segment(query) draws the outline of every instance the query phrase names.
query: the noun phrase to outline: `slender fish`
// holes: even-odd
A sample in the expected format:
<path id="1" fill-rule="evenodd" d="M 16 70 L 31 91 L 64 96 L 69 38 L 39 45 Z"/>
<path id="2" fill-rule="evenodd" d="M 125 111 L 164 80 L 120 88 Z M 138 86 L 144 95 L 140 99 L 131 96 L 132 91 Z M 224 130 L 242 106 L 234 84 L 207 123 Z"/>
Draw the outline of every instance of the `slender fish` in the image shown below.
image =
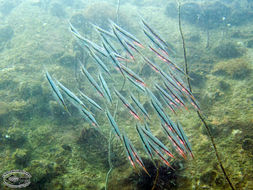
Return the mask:
<path id="1" fill-rule="evenodd" d="M 153 136 L 151 132 L 148 131 L 143 128 L 142 129 L 143 133 L 147 136 L 149 140 L 162 150 L 169 156 L 173 158 L 175 157 L 173 155 L 162 142 L 154 136 Z"/>
<path id="2" fill-rule="evenodd" d="M 64 100 L 61 93 L 60 92 L 58 88 L 54 82 L 52 78 L 48 72 L 47 70 L 46 72 L 46 77 L 54 93 L 56 98 L 63 106 L 66 112 L 68 112 L 70 115 L 70 112 L 68 110 Z"/>
<path id="3" fill-rule="evenodd" d="M 115 89 L 114 88 L 115 93 L 119 98 L 125 106 L 125 107 L 129 109 L 130 114 L 136 119 L 140 120 L 140 118 L 137 113 L 136 111 L 126 99 Z"/>
<path id="4" fill-rule="evenodd" d="M 81 63 L 81 69 L 83 74 L 86 76 L 89 81 L 95 88 L 102 97 L 104 97 L 104 95 L 101 88 L 100 87 L 94 79 L 90 74 Z"/>
<path id="5" fill-rule="evenodd" d="M 154 31 L 147 23 L 143 18 L 142 21 L 142 22 L 144 25 L 148 30 L 161 44 L 161 46 L 166 47 L 168 49 L 170 49 L 168 45 L 157 33 L 157 32 Z M 172 50 L 171 51 L 172 53 Z"/>
<path id="6" fill-rule="evenodd" d="M 135 158 L 135 160 L 142 168 L 146 173 L 148 175 L 150 176 L 148 177 L 151 177 L 144 165 L 144 164 L 141 158 L 138 154 L 137 150 L 135 149 L 133 145 L 130 141 L 131 140 L 127 139 L 128 142 L 132 152 Z"/>
<path id="7" fill-rule="evenodd" d="M 123 77 L 125 77 L 121 67 L 121 64 L 120 63 L 115 56 L 115 55 L 110 49 L 110 48 L 107 43 L 103 40 L 102 39 L 102 44 L 108 55 L 111 60 L 112 60 L 113 64 L 118 72 L 119 70 L 120 72 L 121 73 Z"/>
<path id="8" fill-rule="evenodd" d="M 98 26 L 92 23 L 91 24 L 96 30 L 98 32 L 101 34 L 107 35 L 108 36 L 112 38 L 114 38 L 116 37 L 112 34 L 114 33 L 108 32 L 110 31 L 105 30 Z"/>
<path id="9" fill-rule="evenodd" d="M 146 152 L 153 161 L 153 155 L 149 144 L 148 141 L 144 135 L 140 126 L 137 124 L 136 127 L 137 133 L 138 133 L 141 140 L 144 148 Z"/>
<path id="10" fill-rule="evenodd" d="M 149 119 L 150 119 L 150 118 L 146 110 L 143 106 L 133 94 L 132 95 L 132 92 L 130 96 L 133 101 L 145 116 Z"/>
<path id="11" fill-rule="evenodd" d="M 91 125 L 97 128 L 98 130 L 99 126 L 97 122 L 91 113 L 87 110 L 83 108 L 80 109 L 81 113 L 83 113 L 85 119 L 90 123 L 91 123 Z"/>
<path id="12" fill-rule="evenodd" d="M 161 126 L 163 130 L 170 140 L 175 148 L 182 157 L 186 159 L 186 154 L 185 156 L 184 149 L 182 147 L 181 143 L 179 143 L 179 142 L 172 132 L 170 130 L 169 131 L 167 127 L 162 124 L 161 125 Z"/>
<path id="13" fill-rule="evenodd" d="M 83 97 L 88 100 L 88 102 L 98 109 L 102 111 L 104 109 L 100 108 L 102 107 L 100 106 L 93 100 L 87 96 L 79 90 L 80 93 L 82 97 Z"/>
<path id="14" fill-rule="evenodd" d="M 123 143 L 127 154 L 127 156 L 131 164 L 134 168 L 135 169 L 136 169 L 135 160 L 135 158 L 128 143 L 127 139 L 126 134 L 122 134 Z"/>
<path id="15" fill-rule="evenodd" d="M 113 26 L 112 30 L 113 28 L 113 32 L 116 37 L 120 43 L 121 45 L 126 51 L 129 55 L 131 59 L 134 59 L 134 56 L 130 49 L 128 47 L 124 40 L 116 30 Z"/>
<path id="16" fill-rule="evenodd" d="M 91 56 L 100 67 L 110 76 L 111 76 L 110 71 L 109 70 L 100 58 L 89 48 L 89 51 Z"/>
<path id="17" fill-rule="evenodd" d="M 127 79 L 136 87 L 143 92 L 146 92 L 145 88 L 134 80 L 128 76 L 127 75 Z"/>
<path id="18" fill-rule="evenodd" d="M 106 114 L 109 121 L 115 133 L 118 137 L 121 141 L 122 140 L 121 137 L 122 137 L 118 126 L 113 117 L 109 111 L 110 110 L 106 109 Z"/>
<path id="19" fill-rule="evenodd" d="M 112 104 L 112 99 L 109 88 L 108 87 L 108 86 L 101 73 L 99 73 L 99 79 L 102 85 L 102 88 L 104 91 L 105 96 L 108 102 Z"/>
<path id="20" fill-rule="evenodd" d="M 172 66 L 173 71 L 175 69 L 185 75 L 186 75 L 185 72 L 174 63 L 167 58 L 163 55 L 158 52 L 158 51 L 153 48 L 154 47 L 149 46 L 150 49 L 162 60 L 167 63 L 168 63 L 169 66 Z"/>
<path id="21" fill-rule="evenodd" d="M 139 83 L 144 87 L 146 87 L 146 85 L 143 79 L 142 79 L 130 69 L 121 64 L 122 65 L 120 65 L 122 69 L 126 74 L 137 82 Z"/>
<path id="22" fill-rule="evenodd" d="M 79 105 L 83 107 L 83 108 L 87 108 L 81 100 L 72 92 L 58 81 L 57 82 L 59 86 L 69 98 L 71 101 L 72 103 L 73 101 L 74 105 L 78 105 L 79 107 Z"/>
<path id="23" fill-rule="evenodd" d="M 142 44 L 136 37 L 125 30 L 112 21 L 111 20 L 111 24 L 122 34 L 127 38 L 134 42 L 134 43 L 140 47 L 144 48 L 144 46 Z"/>
<path id="24" fill-rule="evenodd" d="M 189 152 L 192 158 L 194 158 L 194 154 L 193 156 L 191 145 L 188 140 L 187 136 L 186 136 L 180 123 L 178 122 L 177 121 L 177 126 L 179 130 L 181 136 L 185 143 L 184 145 L 185 145 Z"/>
<path id="25" fill-rule="evenodd" d="M 100 35 L 102 39 L 106 42 L 111 49 L 111 50 L 117 54 L 119 54 L 115 47 L 113 45 L 107 37 L 102 33 Z"/>
<path id="26" fill-rule="evenodd" d="M 157 84 L 155 84 L 155 86 L 164 96 L 165 97 L 169 100 L 171 105 L 177 106 L 178 103 L 173 100 L 173 97 L 169 94 L 161 87 Z"/>

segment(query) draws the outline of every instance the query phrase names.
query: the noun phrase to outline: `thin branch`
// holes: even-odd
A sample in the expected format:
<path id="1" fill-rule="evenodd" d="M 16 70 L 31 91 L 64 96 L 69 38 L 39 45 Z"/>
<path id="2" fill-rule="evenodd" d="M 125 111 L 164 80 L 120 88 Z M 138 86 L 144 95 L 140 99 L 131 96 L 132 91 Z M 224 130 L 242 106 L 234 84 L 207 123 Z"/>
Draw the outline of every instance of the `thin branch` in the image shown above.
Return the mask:
<path id="1" fill-rule="evenodd" d="M 118 24 L 119 20 L 119 12 L 120 4 L 120 0 L 118 0 L 117 8 L 116 15 L 116 21 Z"/>
<path id="2" fill-rule="evenodd" d="M 207 124 L 202 115 L 198 110 L 197 112 L 198 116 L 204 125 L 207 131 L 209 137 L 211 141 L 211 143 L 214 149 L 216 156 L 218 162 L 224 175 L 232 190 L 236 190 L 235 189 L 231 181 L 228 176 L 220 158 L 214 139 L 214 138 L 210 130 L 210 128 Z M 189 76 L 188 74 L 188 68 L 186 52 L 184 36 L 183 35 L 181 24 L 181 5 L 179 1 L 180 0 L 177 0 L 178 4 L 178 14 L 179 22 L 178 20 L 179 26 L 179 28 L 182 40 L 184 55 L 185 71 L 186 75 Z M 191 85 L 190 86 L 190 81 L 189 77 L 188 77 L 187 77 L 187 81 L 189 88 L 190 92 L 192 92 Z"/>

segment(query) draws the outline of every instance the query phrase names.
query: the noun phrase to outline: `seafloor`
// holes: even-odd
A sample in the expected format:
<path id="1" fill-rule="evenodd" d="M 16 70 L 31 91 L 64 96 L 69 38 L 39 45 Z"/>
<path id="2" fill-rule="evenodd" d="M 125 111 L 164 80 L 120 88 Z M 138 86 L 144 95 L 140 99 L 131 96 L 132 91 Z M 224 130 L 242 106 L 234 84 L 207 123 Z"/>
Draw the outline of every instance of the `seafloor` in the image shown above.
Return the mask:
<path id="1" fill-rule="evenodd" d="M 77 59 L 82 59 L 92 72 L 94 68 L 93 63 L 81 49 L 68 29 L 68 20 L 72 21 L 85 36 L 98 43 L 98 37 L 88 22 L 95 23 L 103 27 L 107 27 L 107 18 L 116 19 L 116 0 L 109 3 L 98 1 L 36 0 L 12 1 L 0 1 L 0 161 L 0 174 L 15 169 L 25 170 L 32 175 L 31 184 L 27 189 L 41 189 L 56 190 L 65 189 L 82 190 L 86 189 L 99 190 L 104 189 L 106 176 L 109 169 L 108 158 L 108 142 L 110 127 L 103 113 L 97 113 L 96 117 L 101 126 L 104 136 L 97 132 L 83 119 L 75 108 L 68 104 L 72 116 L 69 116 L 55 100 L 45 77 L 45 67 L 56 78 L 77 94 L 78 88 L 99 101 L 99 96 L 93 95 L 94 91 L 85 78 L 80 75 Z M 193 92 L 199 103 L 206 121 L 210 127 L 215 140 L 220 157 L 229 176 L 236 189 L 253 190 L 253 85 L 252 71 L 253 65 L 253 32 L 252 23 L 243 20 L 253 18 L 250 5 L 238 7 L 235 0 L 227 6 L 231 11 L 230 15 L 239 14 L 234 8 L 248 10 L 249 17 L 233 23 L 223 18 L 223 25 L 219 19 L 216 25 L 212 23 L 216 21 L 211 19 L 210 27 L 204 24 L 192 24 L 190 18 L 183 18 L 182 26 L 185 38 L 188 62 Z M 181 122 L 192 145 L 194 159 L 183 160 L 179 158 L 174 161 L 175 170 L 170 170 L 158 160 L 159 172 L 148 159 L 137 136 L 134 122 L 120 103 L 117 118 L 118 125 L 125 130 L 141 155 L 148 170 L 152 175 L 151 179 L 143 172 L 138 173 L 132 168 L 125 155 L 124 149 L 115 137 L 112 142 L 111 157 L 113 168 L 108 181 L 108 189 L 118 190 L 145 189 L 230 189 L 218 164 L 212 145 L 204 127 L 193 108 L 187 110 L 179 110 L 174 118 Z M 139 15 L 140 14 L 162 35 L 171 46 L 174 51 L 174 59 L 182 66 L 184 62 L 181 37 L 178 28 L 178 19 L 174 1 L 136 1 L 132 0 L 121 4 L 119 11 L 119 22 L 122 27 L 144 40 Z M 150 85 L 156 78 L 148 73 L 152 72 L 139 61 L 133 66 Z M 155 135 L 169 144 L 159 127 L 159 120 L 152 111 L 150 126 Z M 120 77 L 116 75 L 118 83 L 115 87 L 120 88 L 122 82 Z M 8 189 L 0 180 L 0 189 Z M 139 96 L 143 103 L 148 100 L 144 97 Z M 125 89 L 130 88 L 127 84 Z"/>

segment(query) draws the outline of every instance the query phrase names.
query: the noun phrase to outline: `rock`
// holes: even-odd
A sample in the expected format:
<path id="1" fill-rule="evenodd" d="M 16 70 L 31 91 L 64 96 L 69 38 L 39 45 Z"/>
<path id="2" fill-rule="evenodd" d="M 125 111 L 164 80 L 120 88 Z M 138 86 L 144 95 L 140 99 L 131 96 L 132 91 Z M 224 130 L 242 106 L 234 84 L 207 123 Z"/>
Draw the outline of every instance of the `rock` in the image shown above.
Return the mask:
<path id="1" fill-rule="evenodd" d="M 145 159 L 143 159 L 144 164 L 146 168 L 150 175 L 149 177 L 143 170 L 138 174 L 132 170 L 129 170 L 129 167 L 124 169 L 123 168 L 124 172 L 123 175 L 119 176 L 116 178 L 117 180 L 112 179 L 109 183 L 109 189 L 114 190 L 120 189 L 125 190 L 135 189 L 142 190 L 152 189 L 153 185 L 154 187 L 154 182 L 157 175 L 157 169 L 152 162 L 152 161 Z M 156 182 L 155 187 L 156 190 L 161 190 L 176 189 L 177 185 L 178 173 L 178 164 L 177 166 L 178 161 L 173 163 L 172 162 L 172 167 L 176 169 L 174 170 L 162 164 L 160 164 L 159 169 L 159 176 Z"/>
<path id="2" fill-rule="evenodd" d="M 201 39 L 199 35 L 193 35 L 189 36 L 187 40 L 192 42 L 196 42 L 194 43 L 199 42 L 200 42 Z"/>
<path id="3" fill-rule="evenodd" d="M 59 174 L 57 170 L 57 164 L 54 163 L 46 160 L 40 159 L 42 160 L 33 160 L 29 166 L 26 170 L 32 175 L 31 182 L 31 183 L 29 186 L 29 188 L 34 189 L 46 189 L 44 186 L 46 183 L 50 181 Z"/>
<path id="4" fill-rule="evenodd" d="M 242 50 L 234 43 L 230 42 L 226 43 L 223 43 L 214 48 L 213 52 L 214 52 L 215 55 L 219 58 L 226 59 L 237 58 L 242 56 L 243 54 Z"/>
<path id="5" fill-rule="evenodd" d="M 252 69 L 250 63 L 249 64 L 248 60 L 242 59 L 238 58 L 240 59 L 234 59 L 227 61 L 223 61 L 216 64 L 213 69 L 212 73 L 215 75 L 229 77 L 233 79 L 240 80 L 242 80 L 248 78 L 252 72 Z"/>
<path id="6" fill-rule="evenodd" d="M 202 15 L 200 17 L 200 25 L 205 28 L 216 28 L 220 26 L 224 25 L 224 21 L 227 20 L 225 19 L 231 15 L 231 8 L 228 7 L 224 4 L 218 1 L 213 1 L 215 2 L 210 1 L 210 3 L 207 3 L 204 8 Z"/>
<path id="7" fill-rule="evenodd" d="M 204 85 L 205 83 L 206 78 L 205 75 L 197 73 L 198 72 L 191 72 L 190 75 L 191 80 L 192 78 L 191 83 L 194 87 L 195 86 L 200 87 Z"/>
<path id="8" fill-rule="evenodd" d="M 251 48 L 253 48 L 253 39 L 252 39 L 248 41 L 247 40 L 246 47 Z"/>
<path id="9" fill-rule="evenodd" d="M 59 61 L 61 65 L 66 67 L 70 67 L 74 68 L 74 67 L 76 63 L 75 57 L 70 55 L 66 55 L 62 56 L 60 59 L 59 57 Z"/>
<path id="10" fill-rule="evenodd" d="M 83 151 L 85 152 L 83 153 L 82 153 L 85 160 L 86 161 L 91 164 L 94 165 L 94 164 L 98 167 L 103 167 L 107 166 L 108 168 L 108 160 L 106 154 L 107 156 L 108 146 L 107 141 L 104 136 L 101 135 L 96 129 L 92 128 L 86 128 L 82 130 L 80 135 L 77 141 L 77 144 L 79 144 L 82 152 Z M 94 161 L 94 160 L 96 160 L 95 164 Z"/>
<path id="11" fill-rule="evenodd" d="M 188 21 L 190 23 L 194 24 L 198 24 L 200 16 L 201 10 L 201 8 L 199 4 L 195 3 L 186 3 L 181 6 L 181 18 L 184 20 Z"/>
<path id="12" fill-rule="evenodd" d="M 24 132 L 21 128 L 15 127 L 10 127 L 7 132 L 8 133 L 4 134 L 5 138 L 5 144 L 9 145 L 14 148 L 20 147 L 24 145 L 24 144 L 27 140 L 27 138 L 24 133 Z"/>
<path id="13" fill-rule="evenodd" d="M 211 170 L 212 171 L 208 171 L 200 176 L 200 180 L 202 184 L 212 185 L 210 184 L 214 183 L 215 179 L 216 179 L 217 173 L 215 171 Z"/>
<path id="14" fill-rule="evenodd" d="M 71 146 L 67 145 L 68 144 L 63 144 L 62 147 L 64 150 L 71 152 L 72 150 Z"/>
<path id="15" fill-rule="evenodd" d="M 222 81 L 219 82 L 219 86 L 222 91 L 226 91 L 230 89 L 230 84 L 222 80 Z"/>
<path id="16" fill-rule="evenodd" d="M 146 64 L 142 67 L 141 74 L 140 72 L 141 76 L 143 76 L 147 78 L 151 77 L 153 72 L 155 72 L 151 70 L 153 69 L 148 65 Z"/>
<path id="17" fill-rule="evenodd" d="M 177 4 L 173 2 L 171 3 L 169 3 L 166 7 L 165 11 L 165 15 L 169 16 L 167 17 L 177 18 L 178 14 L 178 11 Z"/>
<path id="18" fill-rule="evenodd" d="M 111 20 L 115 19 L 116 11 L 109 3 L 104 2 L 101 2 L 97 3 L 93 3 L 86 7 L 84 14 L 86 20 L 99 26 L 104 29 L 109 29 L 109 24 L 108 19 L 112 19 Z"/>
<path id="19" fill-rule="evenodd" d="M 244 150 L 252 152 L 250 153 L 253 154 L 253 139 L 251 138 L 247 138 L 243 140 L 242 147 Z"/>
<path id="20" fill-rule="evenodd" d="M 13 2 L 9 1 L 5 1 L 5 2 L 1 4 L 0 8 L 0 12 L 4 15 L 6 15 L 10 14 L 10 13 L 13 9 L 15 6 L 15 4 Z"/>
<path id="21" fill-rule="evenodd" d="M 0 46 L 5 43 L 9 41 L 13 38 L 14 34 L 14 32 L 11 26 L 6 26 L 2 28 L 0 28 Z"/>
<path id="22" fill-rule="evenodd" d="M 224 20 L 221 18 L 225 18 L 229 16 L 231 12 L 230 8 L 228 7 L 224 4 L 220 2 L 217 1 L 213 2 L 211 1 L 207 3 L 201 4 L 190 2 L 192 3 L 185 3 L 182 5 L 181 10 L 182 19 L 188 21 L 189 23 L 194 24 L 201 27 L 210 29 L 211 28 L 216 28 L 222 25 L 224 25 Z"/>
<path id="23" fill-rule="evenodd" d="M 12 154 L 12 158 L 17 166 L 18 165 L 19 165 L 23 167 L 26 167 L 29 162 L 30 158 L 30 155 L 28 150 L 24 149 L 16 149 L 16 151 Z"/>
<path id="24" fill-rule="evenodd" d="M 50 9 L 50 11 L 51 15 L 55 16 L 59 18 L 65 18 L 67 15 L 64 9 L 61 4 L 57 3 L 54 3 Z"/>
<path id="25" fill-rule="evenodd" d="M 78 14 L 73 15 L 70 20 L 71 24 L 82 34 L 82 33 L 89 34 L 91 33 L 91 27 L 92 27 L 89 23 L 88 21 L 83 14 L 78 13 Z"/>

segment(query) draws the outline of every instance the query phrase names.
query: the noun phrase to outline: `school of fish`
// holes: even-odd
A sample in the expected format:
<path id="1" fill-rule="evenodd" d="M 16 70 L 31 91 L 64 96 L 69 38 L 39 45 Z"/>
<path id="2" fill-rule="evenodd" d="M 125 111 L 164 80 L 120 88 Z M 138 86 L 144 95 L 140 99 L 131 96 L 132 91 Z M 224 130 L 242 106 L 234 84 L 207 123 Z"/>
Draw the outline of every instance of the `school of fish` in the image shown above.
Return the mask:
<path id="1" fill-rule="evenodd" d="M 149 99 L 150 104 L 161 121 L 160 125 L 171 144 L 178 154 L 184 158 L 190 157 L 194 158 L 190 144 L 179 121 L 173 122 L 166 110 L 167 106 L 170 109 L 172 114 L 176 114 L 176 110 L 183 108 L 188 110 L 186 100 L 192 105 L 194 109 L 200 110 L 198 103 L 181 78 L 188 77 L 183 70 L 172 61 L 169 57 L 171 50 L 165 41 L 142 17 L 141 19 L 143 32 L 149 42 L 149 46 L 144 44 L 132 34 L 127 31 L 114 22 L 109 20 L 110 26 L 110 30 L 106 30 L 94 24 L 91 24 L 99 35 L 101 39 L 101 46 L 95 43 L 81 35 L 75 27 L 69 22 L 69 27 L 71 32 L 81 46 L 90 56 L 99 69 L 99 73 L 96 73 L 98 80 L 92 76 L 96 74 L 91 74 L 80 60 L 79 61 L 81 72 L 101 98 L 104 102 L 104 108 L 83 92 L 79 90 L 79 95 L 83 98 L 80 98 L 56 79 L 52 77 L 46 69 L 45 74 L 55 97 L 63 107 L 67 113 L 71 114 L 68 109 L 64 97 L 66 97 L 80 112 L 86 121 L 100 132 L 100 127 L 96 119 L 96 115 L 92 113 L 81 99 L 85 100 L 88 103 L 99 111 L 104 112 L 110 124 L 111 128 L 125 149 L 126 154 L 131 164 L 136 169 L 137 165 L 150 175 L 137 151 L 132 143 L 123 130 L 121 131 L 114 117 L 110 112 L 108 107 L 112 106 L 114 100 L 120 101 L 134 118 L 136 122 L 136 131 L 143 145 L 143 147 L 149 158 L 154 162 L 155 155 L 165 164 L 173 169 L 170 163 L 175 157 L 171 151 L 156 137 L 152 133 L 146 121 L 151 120 L 150 115 L 141 102 L 136 97 L 132 91 L 128 88 L 129 93 L 128 97 L 122 95 L 121 90 L 117 90 L 116 87 L 110 89 L 105 79 L 109 78 L 113 80 L 111 69 L 115 68 L 122 76 L 122 81 L 127 80 L 140 92 Z M 135 62 L 138 55 L 154 72 L 160 78 L 161 84 L 156 83 L 148 86 L 144 80 L 128 66 L 127 62 Z M 148 49 L 161 60 L 161 63 L 157 64 L 142 53 L 142 49 Z M 167 70 L 161 69 L 158 64 L 167 63 Z M 153 87 L 159 94 L 152 92 L 151 87 Z"/>

